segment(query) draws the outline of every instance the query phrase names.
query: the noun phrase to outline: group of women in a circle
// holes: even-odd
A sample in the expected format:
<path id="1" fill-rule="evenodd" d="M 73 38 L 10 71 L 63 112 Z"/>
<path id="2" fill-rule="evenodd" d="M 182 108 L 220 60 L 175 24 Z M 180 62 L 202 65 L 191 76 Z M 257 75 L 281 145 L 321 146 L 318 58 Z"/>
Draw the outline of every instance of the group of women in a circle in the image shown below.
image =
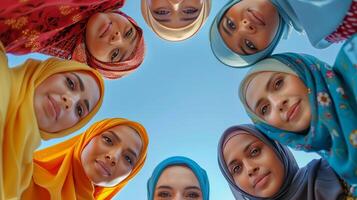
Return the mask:
<path id="1" fill-rule="evenodd" d="M 357 60 L 357 0 L 230 0 L 222 3 L 223 7 L 215 17 L 210 29 L 210 42 L 213 53 L 223 64 L 233 67 L 251 67 L 239 87 L 239 97 L 254 124 L 235 125 L 225 130 L 218 144 L 218 164 L 236 199 L 281 199 L 286 200 L 317 199 L 321 200 L 354 199 L 357 195 Z M 143 125 L 137 122 L 121 118 L 109 118 L 95 123 L 83 133 L 50 147 L 36 151 L 41 141 L 66 136 L 83 127 L 100 109 L 105 91 L 103 78 L 116 79 L 134 72 L 143 61 L 145 53 L 144 34 L 138 23 L 119 9 L 125 4 L 125 0 L 62 0 L 29 0 L 25 1 L 5 1 L 0 3 L 0 85 L 1 89 L 0 106 L 0 140 L 2 149 L 0 164 L 0 199 L 111 199 L 139 172 L 145 162 L 149 138 Z M 190 38 L 198 32 L 208 18 L 211 7 L 211 0 L 141 0 L 141 11 L 147 25 L 162 39 L 177 42 Z M 155 169 L 147 183 L 148 199 L 153 200 L 185 199 L 196 200 L 209 200 L 209 182 L 206 172 L 194 161 L 186 157 L 176 156 L 162 161 Z M 323 48 L 337 42 L 345 42 L 332 66 L 310 55 L 294 53 L 271 54 L 281 39 L 287 39 L 291 30 L 305 33 L 314 47 Z M 34 52 L 54 56 L 44 61 L 30 59 L 16 67 L 9 68 L 6 53 L 21 55 Z M 297 150 L 319 153 L 321 159 L 311 161 L 307 166 L 300 169 L 287 146 Z"/>

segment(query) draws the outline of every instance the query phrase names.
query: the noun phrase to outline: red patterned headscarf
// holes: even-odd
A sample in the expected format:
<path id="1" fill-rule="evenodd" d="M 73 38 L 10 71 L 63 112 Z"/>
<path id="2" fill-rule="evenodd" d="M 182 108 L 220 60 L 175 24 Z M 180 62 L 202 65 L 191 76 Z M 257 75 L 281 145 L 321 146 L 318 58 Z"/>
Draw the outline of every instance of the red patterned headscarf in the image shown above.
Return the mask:
<path id="1" fill-rule="evenodd" d="M 11 3 L 0 2 L 0 39 L 3 43 L 7 52 L 19 55 L 35 52 L 41 53 L 66 59 L 71 59 L 86 63 L 91 67 L 95 68 L 105 77 L 111 79 L 119 78 L 136 70 L 143 60 L 145 48 L 142 29 L 138 26 L 134 20 L 122 12 L 117 10 L 124 5 L 125 0 L 105 0 L 101 1 L 83 0 L 79 2 L 75 0 L 29 0 L 25 2 Z M 85 45 L 85 30 L 88 19 L 94 14 L 99 12 L 114 12 L 126 17 L 135 27 L 139 35 L 139 39 L 134 53 L 128 60 L 120 62 L 103 62 L 98 60 L 91 55 Z"/>

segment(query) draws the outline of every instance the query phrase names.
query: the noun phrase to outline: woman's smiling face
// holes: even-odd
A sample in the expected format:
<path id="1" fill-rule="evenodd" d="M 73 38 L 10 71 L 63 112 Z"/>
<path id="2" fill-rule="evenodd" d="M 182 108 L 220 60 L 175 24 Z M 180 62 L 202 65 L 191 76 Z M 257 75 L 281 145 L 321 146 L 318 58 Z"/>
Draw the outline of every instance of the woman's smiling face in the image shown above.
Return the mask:
<path id="1" fill-rule="evenodd" d="M 230 7 L 220 20 L 219 25 L 219 31 L 221 36 L 228 47 L 235 52 L 242 55 L 254 54 L 268 47 L 274 38 L 277 32 L 279 24 L 279 15 L 277 10 L 269 0 L 243 0 Z"/>
<path id="2" fill-rule="evenodd" d="M 311 112 L 308 94 L 308 90 L 304 83 L 295 75 L 286 73 L 265 71 L 254 74 L 250 81 L 246 87 L 245 95 L 245 99 L 248 105 L 249 109 L 262 119 L 272 126 L 289 131 L 298 132 L 303 131 L 309 128 L 311 119 Z"/>
<path id="3" fill-rule="evenodd" d="M 40 130 L 51 133 L 55 133 L 72 127 L 91 112 L 98 102 L 100 97 L 100 89 L 97 80 L 91 74 L 84 72 L 68 72 L 64 73 L 60 73 L 52 75 L 46 79 L 35 89 L 34 104 L 37 122 Z"/>
<path id="4" fill-rule="evenodd" d="M 136 130 L 124 125 L 120 125 L 109 129 L 98 135 L 92 138 L 90 142 L 84 148 L 81 155 L 81 162 L 85 172 L 89 179 L 96 185 L 104 187 L 111 187 L 116 185 L 126 178 L 134 168 L 139 158 L 142 147 L 142 142 L 140 137 Z"/>
<path id="5" fill-rule="evenodd" d="M 257 138 L 243 131 L 236 131 L 236 135 L 228 139 L 223 148 L 224 160 L 229 171 L 234 180 L 235 184 L 244 191 L 253 196 L 265 198 L 274 196 L 279 190 L 283 184 L 284 174 L 284 168 L 283 164 L 271 147 L 267 145 Z"/>

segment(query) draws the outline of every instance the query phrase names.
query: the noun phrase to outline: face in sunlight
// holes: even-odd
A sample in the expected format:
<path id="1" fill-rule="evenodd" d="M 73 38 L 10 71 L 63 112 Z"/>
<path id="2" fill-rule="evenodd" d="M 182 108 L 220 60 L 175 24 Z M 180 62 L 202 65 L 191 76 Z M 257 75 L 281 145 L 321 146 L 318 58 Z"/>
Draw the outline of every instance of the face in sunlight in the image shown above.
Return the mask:
<path id="1" fill-rule="evenodd" d="M 128 176 L 133 169 L 137 162 L 142 148 L 142 142 L 140 136 L 134 129 L 124 125 L 120 125 L 109 129 L 94 137 L 84 148 L 81 155 L 81 162 L 85 172 L 88 177 L 93 183 L 95 185 L 105 187 L 112 187 L 118 184 Z"/>
<path id="2" fill-rule="evenodd" d="M 250 110 L 254 112 L 258 116 L 272 126 L 289 131 L 298 132 L 306 130 L 310 126 L 311 116 L 311 112 L 308 94 L 308 90 L 304 83 L 295 75 L 278 72 L 270 72 L 261 72 L 251 75 L 254 76 L 248 84 L 246 91 L 245 97 Z"/>
<path id="3" fill-rule="evenodd" d="M 173 200 L 177 199 L 192 200 L 201 200 L 203 199 L 201 190 L 199 182 L 195 175 L 190 168 L 182 165 L 178 165 L 176 166 L 170 166 L 165 169 L 160 176 L 157 183 L 155 187 L 154 200 Z"/>
<path id="4" fill-rule="evenodd" d="M 55 133 L 72 127 L 89 114 L 99 101 L 100 95 L 100 89 L 95 78 L 86 72 L 69 72 L 67 73 L 61 73 L 55 74 L 46 79 L 35 89 L 34 102 L 36 117 L 40 130 L 51 133 Z"/>

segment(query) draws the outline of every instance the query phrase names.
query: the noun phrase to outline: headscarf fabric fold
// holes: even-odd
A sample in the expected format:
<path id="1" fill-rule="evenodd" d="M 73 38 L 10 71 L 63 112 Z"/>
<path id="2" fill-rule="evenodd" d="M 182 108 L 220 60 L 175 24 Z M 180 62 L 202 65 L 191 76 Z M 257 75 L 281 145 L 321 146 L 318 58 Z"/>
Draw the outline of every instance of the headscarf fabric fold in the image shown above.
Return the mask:
<path id="1" fill-rule="evenodd" d="M 335 30 L 336 30 L 346 15 L 352 3 L 352 0 L 341 1 L 339 0 L 332 0 L 321 2 L 321 0 L 271 0 L 271 3 L 275 6 L 279 13 L 279 24 L 277 32 L 271 43 L 264 49 L 254 54 L 248 55 L 243 55 L 233 52 L 225 43 L 219 32 L 219 23 L 226 12 L 234 5 L 240 2 L 242 0 L 230 0 L 219 12 L 211 25 L 210 36 L 211 49 L 216 58 L 224 64 L 233 67 L 247 67 L 270 55 L 274 50 L 282 38 L 286 38 L 292 28 L 301 33 L 305 32 L 311 43 L 311 44 L 317 48 L 325 48 L 331 44 L 325 38 Z M 315 28 L 317 24 L 320 28 Z M 337 6 L 339 9 L 335 10 Z"/>
<path id="2" fill-rule="evenodd" d="M 246 124 L 229 127 L 225 132 L 224 132 L 219 141 L 218 148 L 218 163 L 221 171 L 228 183 L 234 196 L 238 200 L 246 199 L 253 200 L 276 200 L 280 199 L 299 200 L 323 200 L 327 199 L 336 200 L 343 199 L 344 195 L 344 191 L 338 177 L 327 163 L 327 162 L 321 159 L 312 161 L 306 166 L 299 169 L 296 161 L 290 150 L 285 146 L 276 141 L 272 140 L 260 132 L 254 125 Z M 235 184 L 234 180 L 229 171 L 228 167 L 225 162 L 223 152 L 224 144 L 231 138 L 235 136 L 235 134 L 248 134 L 256 137 L 272 149 L 281 161 L 284 166 L 284 183 L 278 192 L 272 197 L 266 198 L 256 197 L 245 192 L 241 188 Z M 237 131 L 244 131 L 244 133 L 234 133 Z"/>
<path id="3" fill-rule="evenodd" d="M 34 159 L 34 172 L 31 184 L 23 194 L 22 199 L 32 199 L 36 198 L 41 199 L 50 199 L 54 200 L 63 199 L 83 199 L 87 200 L 91 199 L 102 200 L 107 200 L 111 199 L 140 171 L 144 164 L 146 158 L 148 142 L 148 137 L 145 128 L 140 124 L 136 122 L 121 118 L 109 118 L 95 123 L 83 133 L 68 140 L 47 148 L 35 152 Z M 81 163 L 81 155 L 84 148 L 90 141 L 94 137 L 101 134 L 106 130 L 119 125 L 129 126 L 137 131 L 142 141 L 142 148 L 137 162 L 130 174 L 122 181 L 117 185 L 113 187 L 104 187 L 94 186 L 91 181 L 87 178 Z"/>
<path id="4" fill-rule="evenodd" d="M 186 157 L 180 156 L 175 156 L 166 159 L 157 165 L 147 183 L 148 196 L 148 200 L 154 200 L 155 188 L 158 181 L 162 173 L 167 167 L 171 166 L 182 165 L 187 167 L 190 168 L 195 175 L 199 182 L 203 197 L 203 200 L 209 200 L 209 182 L 208 177 L 206 171 L 202 168 L 194 161 Z"/>
<path id="5" fill-rule="evenodd" d="M 354 37 L 343 46 L 333 67 L 309 55 L 292 53 L 276 54 L 254 65 L 241 83 L 239 94 L 246 111 L 258 128 L 269 137 L 295 149 L 310 152 L 316 152 L 324 158 L 331 166 L 336 171 L 339 176 L 352 186 L 356 186 L 357 182 L 357 163 L 355 159 L 357 155 L 357 93 L 357 84 L 356 51 L 350 50 L 352 43 L 356 43 L 357 37 Z M 245 95 L 247 85 L 252 75 L 262 71 L 275 71 L 296 74 L 304 83 L 308 89 L 308 93 L 312 117 L 309 129 L 299 133 L 286 131 L 272 126 L 256 115 L 249 109 Z M 356 195 L 356 189 L 354 195 Z"/>
<path id="6" fill-rule="evenodd" d="M 194 35 L 202 28 L 208 17 L 210 13 L 211 7 L 211 0 L 203 0 L 202 8 L 196 20 L 188 25 L 178 28 L 171 28 L 163 25 L 154 18 L 150 10 L 148 0 L 141 0 L 141 11 L 144 19 L 148 26 L 161 38 L 168 41 L 172 41 L 176 42 L 188 39 L 192 37 Z"/>
<path id="7" fill-rule="evenodd" d="M 41 53 L 66 59 L 72 59 L 83 63 L 87 63 L 90 67 L 97 69 L 104 77 L 111 79 L 119 78 L 136 70 L 143 61 L 145 48 L 142 29 L 138 26 L 134 20 L 122 12 L 117 10 L 124 5 L 125 0 L 107 0 L 95 2 L 91 0 L 78 1 L 70 0 L 60 1 L 48 0 L 31 0 L 24 2 L 13 2 L 7 7 L 5 7 L 6 2 L 0 2 L 0 19 L 0 40 L 3 42 L 7 52 L 19 55 L 35 52 Z M 138 42 L 133 54 L 128 60 L 120 62 L 103 62 L 96 59 L 88 50 L 85 44 L 85 31 L 87 22 L 92 15 L 99 12 L 114 12 L 127 18 L 133 24 L 137 31 L 139 36 Z"/>
<path id="8" fill-rule="evenodd" d="M 2 152 L 1 167 L 1 189 L 6 199 L 11 198 L 18 198 L 23 190 L 28 186 L 32 176 L 33 164 L 32 160 L 35 149 L 40 145 L 41 139 L 47 140 L 53 138 L 58 138 L 63 137 L 81 128 L 94 116 L 101 106 L 104 94 L 104 84 L 100 74 L 86 65 L 78 62 L 51 58 L 45 61 L 41 61 L 29 59 L 24 63 L 14 68 L 8 68 L 6 57 L 3 46 L 1 44 L 1 52 L 0 81 L 6 80 L 5 84 L 1 84 L 0 113 L 0 132 Z M 35 88 L 51 75 L 71 71 L 82 71 L 91 74 L 96 80 L 100 89 L 100 98 L 98 102 L 91 112 L 74 126 L 70 128 L 54 133 L 50 133 L 40 130 L 37 123 L 34 106 L 34 100 Z"/>

